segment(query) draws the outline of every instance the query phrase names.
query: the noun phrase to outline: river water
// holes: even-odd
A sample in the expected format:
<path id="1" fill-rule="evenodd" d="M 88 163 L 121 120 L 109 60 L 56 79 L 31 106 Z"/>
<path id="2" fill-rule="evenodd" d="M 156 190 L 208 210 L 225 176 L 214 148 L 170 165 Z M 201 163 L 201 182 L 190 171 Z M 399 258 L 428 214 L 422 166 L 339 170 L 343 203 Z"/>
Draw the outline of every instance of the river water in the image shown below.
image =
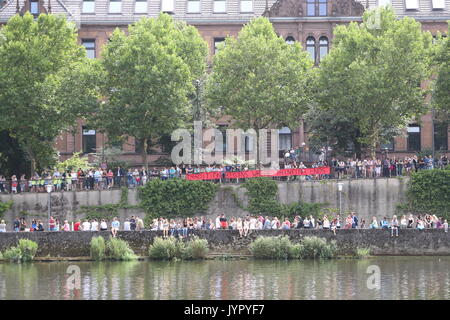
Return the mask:
<path id="1" fill-rule="evenodd" d="M 450 299 L 450 257 L 374 257 L 363 260 L 345 259 L 322 261 L 268 261 L 246 260 L 212 260 L 196 262 L 146 262 L 140 261 L 124 262 L 48 262 L 25 264 L 0 263 L 0 299 L 203 299 L 269 299 L 442 299 Z M 78 274 L 80 270 L 80 288 L 72 288 L 76 283 L 74 276 Z M 366 272 L 380 269 L 379 283 L 376 274 Z"/>

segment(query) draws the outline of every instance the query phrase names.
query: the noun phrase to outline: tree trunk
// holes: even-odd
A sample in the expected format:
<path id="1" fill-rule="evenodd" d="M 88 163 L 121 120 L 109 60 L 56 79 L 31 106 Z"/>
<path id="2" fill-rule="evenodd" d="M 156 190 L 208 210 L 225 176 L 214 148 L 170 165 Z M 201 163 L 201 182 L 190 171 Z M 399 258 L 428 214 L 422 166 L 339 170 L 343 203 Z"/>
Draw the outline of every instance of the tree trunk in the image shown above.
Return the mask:
<path id="1" fill-rule="evenodd" d="M 141 153 L 142 161 L 144 165 L 146 170 L 148 170 L 147 153 L 148 144 L 148 140 L 149 139 L 145 138 L 143 140 L 143 145 Z"/>
<path id="2" fill-rule="evenodd" d="M 26 153 L 27 153 L 30 159 L 30 177 L 31 177 L 35 174 L 37 165 L 36 156 L 34 152 L 30 146 L 28 145 L 26 145 L 25 150 L 26 148 Z"/>

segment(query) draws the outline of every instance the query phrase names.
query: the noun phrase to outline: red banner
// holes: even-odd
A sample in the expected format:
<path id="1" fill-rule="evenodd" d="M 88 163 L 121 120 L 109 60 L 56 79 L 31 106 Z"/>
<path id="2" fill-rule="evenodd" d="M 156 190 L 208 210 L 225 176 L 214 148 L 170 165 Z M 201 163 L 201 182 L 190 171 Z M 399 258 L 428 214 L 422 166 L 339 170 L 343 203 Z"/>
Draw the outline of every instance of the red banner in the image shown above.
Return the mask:
<path id="1" fill-rule="evenodd" d="M 317 175 L 330 174 L 330 167 L 320 167 L 316 168 L 294 169 L 267 170 L 252 170 L 236 172 L 225 172 L 225 178 L 230 179 L 248 178 L 261 177 L 273 177 L 290 176 L 313 175 Z M 202 172 L 204 173 L 189 174 L 185 175 L 187 180 L 219 180 L 221 177 L 221 172 Z"/>
<path id="2" fill-rule="evenodd" d="M 203 172 L 201 173 L 187 174 L 186 177 L 187 180 L 219 180 L 221 177 L 221 172 Z"/>

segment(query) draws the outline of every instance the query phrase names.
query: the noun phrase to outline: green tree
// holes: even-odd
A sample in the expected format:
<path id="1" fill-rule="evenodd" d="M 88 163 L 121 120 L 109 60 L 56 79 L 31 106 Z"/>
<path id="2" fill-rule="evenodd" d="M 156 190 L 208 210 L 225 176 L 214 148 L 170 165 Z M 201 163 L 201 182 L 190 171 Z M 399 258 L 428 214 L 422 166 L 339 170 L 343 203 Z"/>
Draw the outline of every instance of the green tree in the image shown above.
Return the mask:
<path id="1" fill-rule="evenodd" d="M 174 21 L 170 15 L 160 14 L 158 18 L 143 18 L 134 24 L 129 26 L 127 34 L 119 29 L 115 30 L 104 50 L 102 64 L 105 73 L 104 100 L 96 114 L 96 127 L 100 128 L 112 137 L 133 137 L 142 144 L 141 153 L 143 163 L 147 166 L 147 148 L 153 139 L 165 134 L 170 134 L 172 130 L 185 125 L 186 115 L 191 114 L 188 96 L 194 91 L 193 81 L 203 75 L 206 65 L 207 46 L 195 27 L 187 25 L 183 22 Z"/>
<path id="2" fill-rule="evenodd" d="M 445 113 L 450 114 L 450 40 L 448 36 L 442 40 L 440 48 L 438 51 L 437 62 L 439 66 L 434 95 L 433 99 L 437 106 L 439 110 Z M 450 24 L 448 34 L 450 35 Z"/>
<path id="3" fill-rule="evenodd" d="M 430 75 L 430 50 L 432 39 L 430 32 L 422 32 L 420 23 L 409 17 L 397 19 L 391 7 L 382 7 L 364 13 L 363 22 L 339 26 L 334 29 L 333 47 L 329 54 L 323 59 L 317 72 L 315 97 L 319 113 L 324 112 L 330 117 L 343 120 L 355 129 L 349 131 L 348 142 L 353 142 L 358 158 L 366 150 L 370 150 L 373 157 L 378 143 L 384 143 L 401 132 L 408 123 L 428 111 L 423 98 L 428 91 L 420 86 Z M 335 131 L 326 133 L 331 136 Z M 320 130 L 317 125 L 313 130 Z M 335 130 L 339 129 L 336 123 Z"/>
<path id="4" fill-rule="evenodd" d="M 23 16 L 15 15 L 8 22 L 0 31 L 0 55 L 2 59 L 0 66 L 0 109 L 0 130 L 6 130 L 20 143 L 30 160 L 32 174 L 35 170 L 37 165 L 44 168 L 55 155 L 54 145 L 55 139 L 62 131 L 67 129 L 74 124 L 78 115 L 76 111 L 88 100 L 95 104 L 96 99 L 95 90 L 86 90 L 85 82 L 80 80 L 85 78 L 89 71 L 87 66 L 84 48 L 77 43 L 77 37 L 75 25 L 67 21 L 64 17 L 42 14 L 35 20 L 31 14 L 27 13 Z"/>
<path id="5" fill-rule="evenodd" d="M 213 62 L 213 71 L 207 82 L 205 90 L 206 99 L 209 109 L 222 109 L 222 114 L 232 117 L 234 126 L 245 130 L 255 129 L 258 135 L 259 129 L 278 128 L 284 125 L 291 126 L 298 126 L 298 121 L 307 108 L 308 102 L 307 88 L 308 70 L 312 67 L 313 63 L 299 43 L 289 45 L 281 37 L 277 36 L 270 21 L 264 16 L 253 20 L 242 28 L 237 38 L 227 37 L 224 45 L 215 56 Z M 257 163 L 260 167 L 260 156 L 258 150 Z"/>

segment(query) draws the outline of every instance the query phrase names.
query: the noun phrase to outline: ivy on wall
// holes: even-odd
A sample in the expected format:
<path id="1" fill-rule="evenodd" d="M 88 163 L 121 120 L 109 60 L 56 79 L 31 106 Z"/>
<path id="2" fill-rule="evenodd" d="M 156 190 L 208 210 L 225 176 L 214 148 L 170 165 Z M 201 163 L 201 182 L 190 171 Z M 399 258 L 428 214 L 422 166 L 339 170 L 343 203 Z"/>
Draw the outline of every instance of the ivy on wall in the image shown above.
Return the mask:
<path id="1" fill-rule="evenodd" d="M 145 221 L 146 225 L 154 218 L 161 217 L 169 218 L 180 217 L 188 217 L 206 211 L 210 202 L 215 196 L 218 189 L 218 184 L 204 181 L 193 181 L 177 179 L 163 180 L 151 180 L 144 186 L 139 188 L 140 207 L 144 209 L 146 213 Z"/>
<path id="2" fill-rule="evenodd" d="M 422 170 L 412 174 L 408 183 L 407 198 L 407 204 L 400 207 L 405 211 L 408 211 L 416 213 L 425 213 L 434 214 L 439 217 L 450 218 L 450 166 L 445 169 Z"/>
<path id="3" fill-rule="evenodd" d="M 13 205 L 13 201 L 9 200 L 11 201 L 4 202 L 0 201 L 0 218 L 2 218 L 5 212 L 9 210 L 12 206 Z"/>

